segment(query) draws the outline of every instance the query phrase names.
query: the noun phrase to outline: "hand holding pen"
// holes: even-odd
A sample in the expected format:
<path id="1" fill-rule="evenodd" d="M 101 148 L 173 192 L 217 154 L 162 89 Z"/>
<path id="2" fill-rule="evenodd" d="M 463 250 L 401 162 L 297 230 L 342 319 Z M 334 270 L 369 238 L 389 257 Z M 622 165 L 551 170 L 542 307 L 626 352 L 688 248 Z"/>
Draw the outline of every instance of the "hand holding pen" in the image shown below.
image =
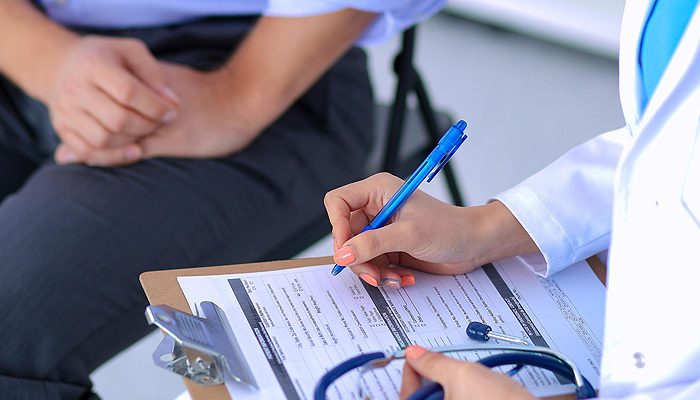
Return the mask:
<path id="1" fill-rule="evenodd" d="M 516 219 L 502 203 L 495 201 L 486 205 L 470 207 L 457 207 L 438 200 L 419 190 L 415 191 L 384 226 L 359 233 L 374 219 L 402 185 L 402 180 L 387 173 L 380 173 L 364 180 L 347 185 L 329 192 L 324 200 L 333 231 L 335 262 L 348 267 L 370 285 L 396 288 L 413 285 L 415 281 L 412 269 L 438 274 L 459 274 L 471 271 L 488 262 L 519 254 L 526 254 L 537 250 L 535 244 Z"/>

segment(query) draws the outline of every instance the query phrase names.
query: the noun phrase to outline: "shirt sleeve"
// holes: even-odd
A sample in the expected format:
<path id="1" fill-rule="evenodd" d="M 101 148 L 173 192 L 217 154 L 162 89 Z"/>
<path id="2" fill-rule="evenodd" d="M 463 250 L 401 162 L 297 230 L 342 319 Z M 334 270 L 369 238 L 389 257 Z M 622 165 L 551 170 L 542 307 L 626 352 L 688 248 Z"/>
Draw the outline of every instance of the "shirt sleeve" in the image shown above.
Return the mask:
<path id="1" fill-rule="evenodd" d="M 616 169 L 625 144 L 631 139 L 628 129 L 625 128 L 600 135 L 574 148 L 544 169 L 512 188 L 494 197 L 507 206 L 536 243 L 541 252 L 520 257 L 533 271 L 543 276 L 549 276 L 577 262 L 599 253 L 609 247 L 612 219 L 612 206 Z"/>
<path id="2" fill-rule="evenodd" d="M 379 43 L 412 25 L 426 20 L 441 9 L 447 0 L 387 0 L 383 1 L 371 0 L 306 0 L 302 2 L 291 0 L 269 0 L 263 15 L 285 17 L 296 17 L 316 15 L 333 12 L 346 8 L 350 8 L 380 14 L 374 22 L 357 41 L 358 45 L 370 45 Z"/>

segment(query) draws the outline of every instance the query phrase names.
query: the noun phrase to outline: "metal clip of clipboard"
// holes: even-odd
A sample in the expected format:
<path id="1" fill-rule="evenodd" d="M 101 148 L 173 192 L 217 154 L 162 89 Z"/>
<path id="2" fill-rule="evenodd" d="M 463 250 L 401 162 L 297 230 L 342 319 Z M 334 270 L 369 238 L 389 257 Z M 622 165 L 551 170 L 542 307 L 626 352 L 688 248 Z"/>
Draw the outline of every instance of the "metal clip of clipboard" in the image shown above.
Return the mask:
<path id="1" fill-rule="evenodd" d="M 205 301 L 200 303 L 202 317 L 189 314 L 165 305 L 148 306 L 145 313 L 149 324 L 158 326 L 166 335 L 153 353 L 153 361 L 157 365 L 202 385 L 208 386 L 222 384 L 227 380 L 245 384 L 257 390 L 258 386 L 222 309 L 212 302 Z"/>

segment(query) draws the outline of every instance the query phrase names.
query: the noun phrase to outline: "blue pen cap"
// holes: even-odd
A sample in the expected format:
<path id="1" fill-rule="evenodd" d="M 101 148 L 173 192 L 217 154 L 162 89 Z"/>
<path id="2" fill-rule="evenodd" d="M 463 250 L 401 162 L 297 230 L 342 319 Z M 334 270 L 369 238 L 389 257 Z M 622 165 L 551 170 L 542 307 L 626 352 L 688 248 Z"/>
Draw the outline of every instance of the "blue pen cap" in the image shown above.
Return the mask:
<path id="1" fill-rule="evenodd" d="M 464 141 L 467 137 L 464 131 L 467 127 L 467 123 L 463 120 L 460 120 L 452 126 L 447 131 L 439 141 L 437 145 L 437 149 L 441 151 L 446 155 L 454 152 Z"/>
<path id="2" fill-rule="evenodd" d="M 464 131 L 467 127 L 467 123 L 463 120 L 459 120 L 445 133 L 438 143 L 438 146 L 444 146 L 448 148 L 448 153 L 452 150 L 455 145 L 460 145 L 463 141 Z"/>
<path id="3" fill-rule="evenodd" d="M 463 142 L 467 139 L 467 135 L 463 133 L 467 126 L 467 124 L 464 120 L 460 120 L 452 126 L 443 136 L 438 143 L 436 150 L 441 152 L 441 158 L 437 166 L 430 174 L 427 179 L 427 182 L 431 182 L 432 180 L 447 163 Z"/>

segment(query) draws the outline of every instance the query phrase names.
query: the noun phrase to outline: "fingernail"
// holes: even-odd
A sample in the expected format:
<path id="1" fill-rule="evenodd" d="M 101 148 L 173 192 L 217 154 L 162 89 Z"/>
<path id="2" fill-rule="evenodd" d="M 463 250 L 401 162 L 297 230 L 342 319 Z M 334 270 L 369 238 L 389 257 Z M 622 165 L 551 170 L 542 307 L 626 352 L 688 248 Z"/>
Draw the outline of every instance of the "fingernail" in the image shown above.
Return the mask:
<path id="1" fill-rule="evenodd" d="M 341 248 L 335 253 L 335 258 L 339 265 L 347 266 L 355 262 L 356 258 L 354 254 L 353 250 L 350 246 L 346 246 Z"/>
<path id="2" fill-rule="evenodd" d="M 376 278 L 374 278 L 371 274 L 365 273 L 361 273 L 359 276 L 361 279 L 370 285 L 376 287 L 378 286 L 378 282 Z"/>
<path id="3" fill-rule="evenodd" d="M 141 156 L 141 149 L 138 147 L 128 147 L 125 151 L 125 158 L 130 161 L 138 160 Z"/>
<path id="4" fill-rule="evenodd" d="M 76 154 L 70 151 L 64 151 L 59 158 L 59 163 L 73 163 L 77 161 L 77 157 Z"/>
<path id="5" fill-rule="evenodd" d="M 412 275 L 401 276 L 401 286 L 406 287 L 408 286 L 412 286 L 416 284 L 415 277 Z"/>
<path id="6" fill-rule="evenodd" d="M 414 360 L 419 358 L 427 352 L 428 351 L 424 348 L 419 346 L 414 345 L 407 347 L 405 351 L 405 355 L 407 359 L 412 359 Z"/>
<path id="7" fill-rule="evenodd" d="M 177 112 L 176 111 L 171 109 L 172 110 L 169 110 L 164 114 L 162 118 L 162 122 L 170 122 L 174 120 L 177 116 Z"/>
<path id="8" fill-rule="evenodd" d="M 333 240 L 333 248 L 335 253 L 338 249 L 339 247 L 339 245 L 335 239 L 334 237 Z"/>
<path id="9" fill-rule="evenodd" d="M 395 279 L 390 278 L 386 278 L 382 280 L 381 279 L 380 285 L 383 287 L 387 287 L 395 289 L 397 289 L 401 287 L 401 285 L 399 281 Z"/>
<path id="10" fill-rule="evenodd" d="M 176 93 L 171 89 L 167 86 L 160 86 L 159 88 L 158 86 L 158 91 L 163 95 L 167 97 L 175 103 L 179 105 L 180 104 L 180 100 Z"/>

